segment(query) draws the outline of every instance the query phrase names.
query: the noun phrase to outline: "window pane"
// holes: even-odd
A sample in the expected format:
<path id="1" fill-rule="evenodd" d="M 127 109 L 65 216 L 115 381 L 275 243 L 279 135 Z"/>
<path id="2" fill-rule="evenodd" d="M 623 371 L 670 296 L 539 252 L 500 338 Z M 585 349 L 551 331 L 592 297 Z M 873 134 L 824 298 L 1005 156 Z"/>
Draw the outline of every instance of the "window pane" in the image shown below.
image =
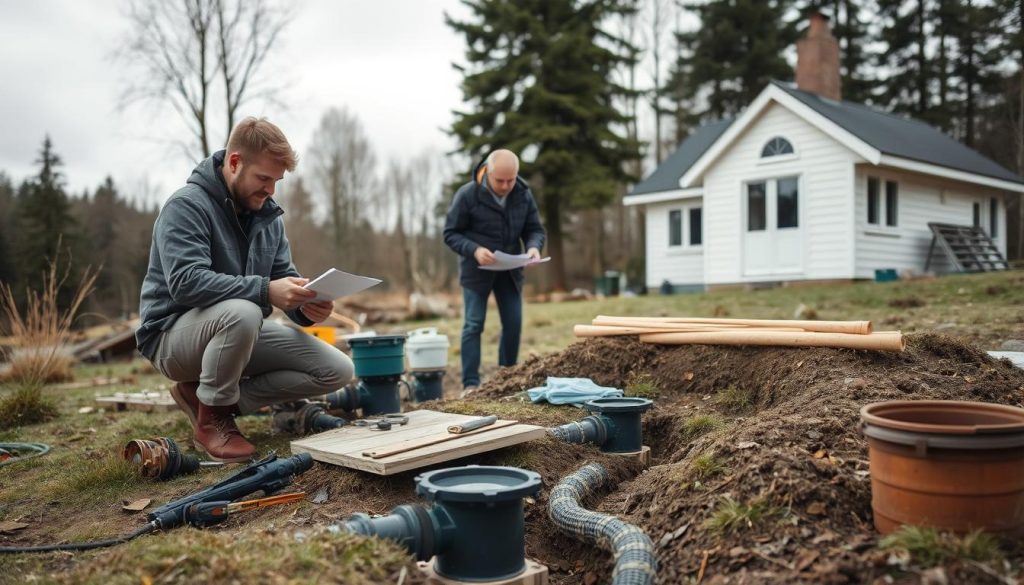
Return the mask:
<path id="1" fill-rule="evenodd" d="M 796 177 L 778 179 L 777 184 L 777 228 L 791 228 L 798 227 L 799 223 L 798 202 L 798 182 Z"/>
<path id="2" fill-rule="evenodd" d="M 689 245 L 702 245 L 702 208 L 698 207 L 689 209 Z"/>
<path id="3" fill-rule="evenodd" d="M 762 231 L 766 229 L 766 184 L 762 182 L 748 184 L 748 231 Z"/>
<path id="4" fill-rule="evenodd" d="M 981 227 L 980 210 L 980 203 L 975 202 L 972 206 L 973 216 L 973 227 Z"/>
<path id="5" fill-rule="evenodd" d="M 791 144 L 786 139 L 779 137 L 774 137 L 766 143 L 762 150 L 761 155 L 763 157 L 768 157 L 785 154 L 792 154 L 794 150 Z"/>
<path id="6" fill-rule="evenodd" d="M 989 220 L 990 226 L 989 233 L 990 237 L 994 238 L 998 237 L 998 233 L 997 229 L 998 225 L 998 202 L 996 198 L 990 198 L 990 207 Z"/>
<path id="7" fill-rule="evenodd" d="M 869 177 L 868 180 L 867 205 L 867 220 L 869 224 L 879 224 L 879 205 L 880 183 L 879 178 Z"/>
<path id="8" fill-rule="evenodd" d="M 886 181 L 886 226 L 898 226 L 898 184 L 894 181 Z"/>
<path id="9" fill-rule="evenodd" d="M 681 210 L 676 209 L 669 212 L 669 246 L 680 246 L 682 243 L 682 229 Z"/>

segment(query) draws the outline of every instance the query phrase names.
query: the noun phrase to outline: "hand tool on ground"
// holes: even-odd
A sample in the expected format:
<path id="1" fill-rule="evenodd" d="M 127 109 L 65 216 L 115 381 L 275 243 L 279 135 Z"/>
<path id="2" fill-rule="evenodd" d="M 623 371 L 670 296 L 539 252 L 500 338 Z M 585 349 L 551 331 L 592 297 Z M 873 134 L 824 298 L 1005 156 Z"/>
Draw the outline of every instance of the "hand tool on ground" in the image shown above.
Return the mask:
<path id="1" fill-rule="evenodd" d="M 160 530 L 166 530 L 193 521 L 188 511 L 193 505 L 208 502 L 228 502 L 261 491 L 268 497 L 290 484 L 295 476 L 309 470 L 314 462 L 307 452 L 280 460 L 274 452 L 266 457 L 213 486 L 163 505 L 147 515 L 149 522 L 135 531 L 120 537 L 97 541 L 21 547 L 0 547 L 0 553 L 14 553 L 86 550 L 111 546 L 126 542 L 140 536 Z"/>
<path id="2" fill-rule="evenodd" d="M 198 527 L 204 527 L 223 522 L 230 515 L 238 512 L 275 505 L 289 503 L 303 499 L 306 494 L 302 491 L 240 502 L 218 501 L 197 503 L 190 506 L 187 513 L 189 524 Z"/>
<path id="3" fill-rule="evenodd" d="M 482 427 L 472 431 L 464 432 L 459 434 L 447 433 L 443 435 L 411 440 L 396 444 L 385 450 L 369 451 L 362 452 L 362 456 L 378 459 L 436 444 L 447 441 L 481 433 L 492 430 L 518 424 L 517 420 L 501 420 L 490 425 Z"/>
<path id="4" fill-rule="evenodd" d="M 367 419 L 358 419 L 352 423 L 354 426 L 367 427 L 371 430 L 379 430 L 383 431 L 390 430 L 393 425 L 406 425 L 409 421 L 409 416 L 398 414 L 385 414 L 381 418 Z"/>
<path id="5" fill-rule="evenodd" d="M 454 434 L 461 434 L 487 426 L 494 424 L 497 420 L 496 415 L 490 415 L 471 420 L 455 425 L 451 425 L 447 427 L 447 432 Z"/>

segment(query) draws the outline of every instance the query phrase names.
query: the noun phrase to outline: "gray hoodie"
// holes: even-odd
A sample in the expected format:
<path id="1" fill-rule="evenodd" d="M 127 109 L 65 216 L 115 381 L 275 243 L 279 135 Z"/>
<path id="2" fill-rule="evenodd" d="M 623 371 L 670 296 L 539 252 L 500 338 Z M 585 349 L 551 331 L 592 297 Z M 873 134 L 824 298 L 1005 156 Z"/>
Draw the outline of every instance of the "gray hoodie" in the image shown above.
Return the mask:
<path id="1" fill-rule="evenodd" d="M 268 199 L 260 211 L 254 212 L 245 233 L 234 211 L 233 203 L 222 174 L 225 151 L 220 151 L 198 164 L 186 185 L 173 194 L 164 205 L 155 222 L 148 269 L 142 285 L 140 305 L 141 324 L 136 333 L 137 346 L 142 354 L 151 360 L 155 354 L 161 332 L 170 328 L 179 316 L 191 309 L 207 307 L 228 299 L 247 299 L 261 307 L 265 316 L 270 315 L 269 282 L 287 276 L 300 276 L 292 262 L 289 244 L 284 231 L 283 212 L 273 199 Z M 292 320 L 305 327 L 313 323 L 296 309 L 287 313 Z"/>

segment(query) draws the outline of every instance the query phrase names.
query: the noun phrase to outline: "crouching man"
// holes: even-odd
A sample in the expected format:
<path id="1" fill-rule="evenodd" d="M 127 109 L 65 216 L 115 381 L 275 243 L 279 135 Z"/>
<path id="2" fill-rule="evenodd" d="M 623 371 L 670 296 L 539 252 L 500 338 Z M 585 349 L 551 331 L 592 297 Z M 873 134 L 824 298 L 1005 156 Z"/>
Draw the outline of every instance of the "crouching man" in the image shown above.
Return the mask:
<path id="1" fill-rule="evenodd" d="M 233 129 L 226 148 L 199 163 L 186 183 L 163 206 L 155 223 L 148 269 L 142 286 L 140 307 L 141 325 L 135 334 L 139 350 L 165 376 L 176 382 L 170 393 L 193 425 L 195 446 L 219 461 L 234 462 L 249 460 L 256 449 L 239 431 L 233 416 L 252 412 L 263 406 L 326 394 L 349 382 L 353 373 L 352 361 L 338 349 L 302 332 L 265 319 L 275 306 L 284 311 L 293 322 L 306 327 L 328 318 L 333 307 L 331 302 L 310 302 L 316 295 L 302 287 L 307 281 L 294 269 L 280 207 L 273 199 L 275 184 L 296 167 L 296 154 L 279 128 L 265 119 L 246 118 Z"/>

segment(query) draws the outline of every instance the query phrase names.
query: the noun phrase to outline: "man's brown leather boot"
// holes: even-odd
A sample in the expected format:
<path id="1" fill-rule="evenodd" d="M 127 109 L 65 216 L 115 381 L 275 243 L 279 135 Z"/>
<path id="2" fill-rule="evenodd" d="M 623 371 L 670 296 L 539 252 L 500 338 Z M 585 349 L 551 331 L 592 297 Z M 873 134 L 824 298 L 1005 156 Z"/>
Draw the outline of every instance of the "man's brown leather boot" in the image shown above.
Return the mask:
<path id="1" fill-rule="evenodd" d="M 171 396 L 179 407 L 187 416 L 194 431 L 198 428 L 198 409 L 200 401 L 198 399 L 196 393 L 199 383 L 197 382 L 181 382 L 173 385 L 170 391 Z"/>
<path id="2" fill-rule="evenodd" d="M 243 462 L 249 460 L 255 453 L 255 447 L 245 439 L 236 425 L 233 414 L 237 411 L 236 405 L 210 406 L 198 401 L 197 423 L 194 443 L 197 449 L 202 449 L 213 459 L 225 462 Z"/>

